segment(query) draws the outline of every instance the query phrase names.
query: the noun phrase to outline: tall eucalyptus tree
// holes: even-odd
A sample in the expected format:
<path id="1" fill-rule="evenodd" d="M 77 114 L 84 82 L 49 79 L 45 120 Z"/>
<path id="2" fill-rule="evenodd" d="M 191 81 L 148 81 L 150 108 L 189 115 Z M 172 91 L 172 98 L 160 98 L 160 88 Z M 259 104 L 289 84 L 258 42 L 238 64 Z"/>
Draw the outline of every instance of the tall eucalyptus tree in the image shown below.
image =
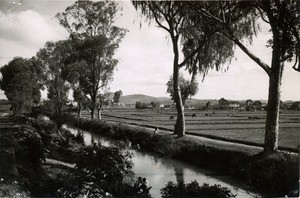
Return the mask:
<path id="1" fill-rule="evenodd" d="M 39 50 L 36 56 L 40 60 L 42 65 L 46 68 L 45 73 L 47 77 L 46 84 L 48 91 L 48 97 L 51 103 L 54 108 L 55 117 L 58 125 L 61 125 L 61 121 L 62 111 L 63 106 L 66 102 L 68 96 L 68 92 L 70 88 L 65 75 L 66 71 L 66 65 L 68 64 L 70 57 L 70 46 L 68 41 L 60 41 L 56 42 L 47 42 L 43 48 Z"/>
<path id="2" fill-rule="evenodd" d="M 185 132 L 185 127 L 184 106 L 182 100 L 182 95 L 179 84 L 179 72 L 180 68 L 185 67 L 192 75 L 192 82 L 198 72 L 207 73 L 209 69 L 216 68 L 217 70 L 227 61 L 233 56 L 233 44 L 227 38 L 221 37 L 217 34 L 216 30 L 205 24 L 203 20 L 203 26 L 199 28 L 192 23 L 194 22 L 185 16 L 190 12 L 185 2 L 177 1 L 132 1 L 136 9 L 141 10 L 142 15 L 146 16 L 149 22 L 153 21 L 161 28 L 167 32 L 171 39 L 173 48 L 173 81 L 174 99 L 176 104 L 177 118 L 174 132 L 179 137 L 184 136 Z M 182 37 L 182 35 L 188 35 L 190 31 L 197 34 L 196 38 L 191 33 L 191 36 Z M 181 49 L 184 56 L 182 61 L 180 61 L 180 53 Z"/>
<path id="3" fill-rule="evenodd" d="M 56 15 L 60 23 L 70 34 L 71 39 L 76 40 L 80 40 L 81 44 L 79 48 L 79 54 L 78 61 L 85 61 L 86 65 L 85 70 L 85 77 L 81 83 L 84 94 L 89 96 L 91 100 L 90 110 L 91 108 L 91 118 L 94 118 L 95 109 L 97 105 L 97 98 L 101 89 L 106 87 L 108 83 L 112 78 L 113 73 L 119 60 L 114 58 L 115 50 L 118 48 L 122 38 L 124 37 L 126 30 L 118 27 L 114 26 L 114 19 L 118 10 L 118 6 L 116 2 L 112 1 L 101 1 L 97 2 L 91 1 L 76 1 L 73 5 L 67 7 L 65 11 Z"/>
<path id="4" fill-rule="evenodd" d="M 189 2 L 188 4 L 191 11 L 189 17 L 189 19 L 199 24 L 199 30 L 202 26 L 203 17 L 205 17 L 207 24 L 214 28 L 224 36 L 229 39 L 243 51 L 260 67 L 265 71 L 269 78 L 269 84 L 268 105 L 265 129 L 265 135 L 264 152 L 267 154 L 276 152 L 278 148 L 279 116 L 281 88 L 282 75 L 285 63 L 290 62 L 294 62 L 293 67 L 296 71 L 300 72 L 300 39 L 299 35 L 300 29 L 300 2 L 292 0 L 258 0 L 246 1 L 238 0 L 240 1 L 196 2 Z M 257 20 L 259 18 L 269 25 L 273 38 L 267 42 L 272 52 L 272 57 L 269 64 L 264 62 L 257 53 L 251 52 L 247 46 L 242 42 L 245 40 L 252 41 L 252 35 L 256 34 Z"/>

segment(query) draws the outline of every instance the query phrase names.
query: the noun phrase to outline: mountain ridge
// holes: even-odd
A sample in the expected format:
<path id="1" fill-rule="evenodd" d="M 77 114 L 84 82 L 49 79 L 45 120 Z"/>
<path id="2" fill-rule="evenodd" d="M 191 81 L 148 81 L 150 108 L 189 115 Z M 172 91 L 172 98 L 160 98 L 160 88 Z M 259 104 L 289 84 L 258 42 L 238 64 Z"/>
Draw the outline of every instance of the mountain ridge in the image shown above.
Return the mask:
<path id="1" fill-rule="evenodd" d="M 127 105 L 130 104 L 134 104 L 138 101 L 147 103 L 154 102 L 160 102 L 164 104 L 173 104 L 173 100 L 169 97 L 156 97 L 144 94 L 131 94 L 122 96 L 121 95 L 120 102 L 123 103 Z M 187 103 L 194 104 L 196 103 L 204 105 L 209 101 L 212 103 L 210 104 L 217 103 L 218 103 L 219 99 L 204 99 L 190 98 L 192 99 L 188 99 Z M 247 99 L 231 100 L 229 98 L 229 101 L 245 102 L 246 100 Z M 267 100 L 263 99 L 258 99 L 264 104 L 268 103 L 267 102 Z M 285 103 L 295 102 L 292 100 L 288 100 L 286 101 L 283 102 Z M 255 101 L 257 100 L 253 99 L 251 100 Z"/>

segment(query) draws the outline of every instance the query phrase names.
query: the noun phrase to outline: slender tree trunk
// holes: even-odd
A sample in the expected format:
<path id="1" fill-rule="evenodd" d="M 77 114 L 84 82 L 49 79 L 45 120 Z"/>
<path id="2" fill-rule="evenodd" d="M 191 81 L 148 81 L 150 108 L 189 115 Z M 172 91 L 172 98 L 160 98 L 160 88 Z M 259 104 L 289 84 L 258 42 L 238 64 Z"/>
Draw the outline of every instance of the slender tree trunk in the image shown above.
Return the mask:
<path id="1" fill-rule="evenodd" d="M 93 120 L 94 119 L 94 115 L 96 106 L 97 95 L 97 91 L 96 93 L 94 92 L 91 98 L 92 100 L 91 109 L 90 107 L 91 111 L 91 119 Z"/>
<path id="2" fill-rule="evenodd" d="M 178 73 L 176 77 L 175 71 L 173 77 L 174 83 L 174 93 L 176 106 L 177 114 L 177 118 L 175 127 L 174 134 L 177 134 L 178 137 L 181 137 L 185 135 L 185 121 L 184 110 L 184 106 L 182 102 L 182 99 L 180 90 L 178 84 Z M 177 69 L 178 71 L 178 66 Z"/>
<path id="3" fill-rule="evenodd" d="M 177 118 L 175 126 L 174 133 L 175 135 L 176 133 L 177 137 L 181 137 L 185 135 L 185 125 L 184 106 L 182 100 L 181 92 L 179 86 L 179 67 L 178 63 L 179 59 L 178 40 L 178 38 L 176 38 L 173 36 L 172 35 L 173 49 L 174 54 L 173 69 L 173 81 L 174 95 L 176 106 L 177 114 Z"/>
<path id="4" fill-rule="evenodd" d="M 91 117 L 92 121 L 94 119 L 94 115 L 95 111 L 94 113 L 95 108 L 92 107 L 90 108 L 91 112 Z"/>
<path id="5" fill-rule="evenodd" d="M 278 147 L 278 143 L 279 123 L 279 119 L 280 89 L 280 82 L 279 78 L 272 74 L 269 79 L 269 89 L 268 104 L 266 122 L 265 133 L 264 148 L 264 152 L 267 154 L 272 153 L 277 151 Z"/>
<path id="6" fill-rule="evenodd" d="M 59 104 L 56 104 L 56 108 L 55 112 L 56 116 L 55 114 L 56 118 L 54 119 L 56 119 L 56 123 L 58 128 L 61 128 L 62 124 L 62 105 L 60 100 L 59 102 L 56 102 Z"/>
<path id="7" fill-rule="evenodd" d="M 101 114 L 101 109 L 99 108 L 97 108 L 97 116 L 100 121 L 102 119 Z"/>
<path id="8" fill-rule="evenodd" d="M 77 113 L 78 117 L 81 117 L 82 109 L 82 102 L 80 101 L 78 102 Z"/>
<path id="9" fill-rule="evenodd" d="M 280 53 L 278 48 L 278 44 L 274 42 L 272 58 L 272 71 L 270 75 L 269 76 L 269 87 L 268 104 L 266 121 L 264 147 L 264 153 L 267 154 L 273 153 L 277 151 L 278 149 L 278 145 L 279 123 L 280 100 L 281 92 L 281 84 L 283 69 L 283 63 L 281 63 L 280 58 Z"/>

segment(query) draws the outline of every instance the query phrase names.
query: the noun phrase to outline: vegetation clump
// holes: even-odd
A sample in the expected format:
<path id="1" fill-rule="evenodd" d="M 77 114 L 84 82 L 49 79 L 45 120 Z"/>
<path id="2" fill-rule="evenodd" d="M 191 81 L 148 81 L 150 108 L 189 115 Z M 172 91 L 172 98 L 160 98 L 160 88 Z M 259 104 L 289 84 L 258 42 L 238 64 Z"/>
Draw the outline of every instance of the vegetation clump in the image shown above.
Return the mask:
<path id="1" fill-rule="evenodd" d="M 257 188 L 262 189 L 267 189 L 272 192 L 276 192 L 275 196 L 281 196 L 287 194 L 291 191 L 293 187 L 297 185 L 299 177 L 299 167 L 298 162 L 297 164 L 298 159 L 282 153 L 276 153 L 269 155 L 265 155 L 259 154 L 252 157 L 244 170 L 245 177 L 248 184 Z"/>
<path id="2" fill-rule="evenodd" d="M 204 183 L 201 187 L 197 181 L 193 181 L 190 183 L 185 184 L 182 180 L 177 183 L 173 183 L 172 181 L 169 181 L 165 187 L 161 189 L 161 193 L 163 198 L 168 198 L 183 197 L 187 198 L 194 197 L 204 197 L 208 198 L 211 197 L 226 198 L 235 197 L 228 188 L 224 187 L 219 186 L 221 185 L 216 184 L 212 186 L 208 185 L 210 184 Z"/>
<path id="3" fill-rule="evenodd" d="M 78 197 L 82 196 L 95 197 L 112 197 L 112 194 L 118 196 L 126 195 L 134 191 L 129 184 L 123 182 L 124 177 L 130 172 L 132 165 L 131 158 L 131 154 L 124 149 L 127 146 L 119 144 L 114 147 L 107 147 L 95 145 L 87 147 L 82 145 L 84 136 L 80 134 L 76 136 L 72 134 L 67 130 L 59 127 L 49 119 L 43 116 L 32 117 L 24 116 L 15 117 L 15 123 L 22 125 L 15 135 L 15 150 L 17 169 L 22 179 L 22 187 L 28 190 L 29 196 L 46 197 Z M 74 168 L 46 162 L 49 157 L 53 159 L 77 164 Z"/>
<path id="4" fill-rule="evenodd" d="M 0 181 L 0 197 L 18 198 L 29 198 L 30 196 L 28 192 L 23 189 L 20 185 L 18 181 L 9 179 L 9 180 L 1 178 Z"/>
<path id="5" fill-rule="evenodd" d="M 80 196 L 89 195 L 89 197 L 111 197 L 110 193 L 117 195 L 123 195 L 123 187 L 127 185 L 123 183 L 124 176 L 129 173 L 132 167 L 131 157 L 130 153 L 116 147 L 105 147 L 100 145 L 98 146 L 94 145 L 94 146 L 83 147 L 80 151 L 77 159 L 75 168 L 73 172 L 68 181 L 64 183 L 64 186 L 57 191 L 58 197 L 76 197 Z"/>

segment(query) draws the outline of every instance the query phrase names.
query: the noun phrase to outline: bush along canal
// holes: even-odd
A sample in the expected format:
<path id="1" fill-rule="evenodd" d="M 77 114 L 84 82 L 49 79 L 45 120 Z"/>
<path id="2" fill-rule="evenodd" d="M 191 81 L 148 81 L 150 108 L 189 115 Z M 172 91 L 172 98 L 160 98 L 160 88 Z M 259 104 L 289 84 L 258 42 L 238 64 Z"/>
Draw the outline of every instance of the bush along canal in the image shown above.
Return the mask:
<path id="1" fill-rule="evenodd" d="M 154 153 L 151 153 L 137 149 L 132 149 L 129 151 L 133 154 L 132 158 L 133 166 L 132 170 L 136 176 L 139 176 L 147 179 L 152 187 L 150 191 L 151 197 L 161 197 L 161 190 L 170 180 L 174 183 L 178 182 L 182 182 L 189 183 L 195 180 L 201 185 L 205 183 L 209 184 L 210 186 L 217 185 L 228 188 L 236 197 L 258 197 L 260 195 L 249 192 L 237 187 L 231 179 L 227 176 L 218 175 L 211 171 L 205 170 L 178 160 L 173 159 L 160 156 Z M 85 145 L 90 145 L 99 144 L 103 146 L 111 146 L 117 143 L 113 140 L 92 132 L 79 129 L 79 128 L 66 125 L 62 127 L 68 130 L 76 136 L 80 133 L 84 136 L 84 141 Z"/>
<path id="2" fill-rule="evenodd" d="M 211 175 L 215 174 L 217 178 L 221 181 L 229 183 L 233 183 L 228 176 L 235 179 L 233 180 L 238 182 L 240 187 L 247 189 L 253 192 L 257 192 L 266 197 L 281 197 L 287 195 L 297 196 L 299 192 L 297 189 L 299 178 L 299 160 L 298 155 L 279 152 L 265 157 L 262 153 L 251 153 L 238 150 L 228 147 L 217 147 L 197 142 L 187 138 L 176 138 L 170 134 L 163 133 L 155 134 L 142 128 L 125 125 L 118 123 L 109 123 L 104 121 L 84 119 L 66 115 L 63 121 L 70 126 L 79 128 L 85 130 L 85 138 L 87 142 L 95 141 L 96 134 L 116 140 L 123 140 L 130 141 L 133 145 L 137 145 L 142 151 L 146 151 L 151 153 L 144 153 L 154 160 L 158 158 L 164 161 L 153 166 L 158 166 L 171 159 L 176 159 L 187 163 L 204 169 L 213 171 L 215 173 L 203 172 L 205 176 Z M 182 171 L 178 171 L 176 167 L 172 167 L 174 170 L 174 177 L 178 176 L 174 181 L 179 180 Z M 156 168 L 144 168 L 148 171 L 144 174 L 148 174 Z M 185 181 L 189 181 L 189 173 L 183 175 Z M 132 168 L 136 171 L 137 176 L 142 173 L 136 168 Z M 143 152 L 137 152 L 135 161 Z M 152 183 L 157 183 L 158 175 Z M 185 164 L 184 170 L 190 165 Z M 200 183 L 204 180 L 199 179 Z M 140 162 L 133 161 L 137 164 Z M 152 188 L 151 192 L 155 192 Z M 95 134 L 92 136 L 88 134 Z M 166 174 L 168 171 L 164 171 Z"/>

